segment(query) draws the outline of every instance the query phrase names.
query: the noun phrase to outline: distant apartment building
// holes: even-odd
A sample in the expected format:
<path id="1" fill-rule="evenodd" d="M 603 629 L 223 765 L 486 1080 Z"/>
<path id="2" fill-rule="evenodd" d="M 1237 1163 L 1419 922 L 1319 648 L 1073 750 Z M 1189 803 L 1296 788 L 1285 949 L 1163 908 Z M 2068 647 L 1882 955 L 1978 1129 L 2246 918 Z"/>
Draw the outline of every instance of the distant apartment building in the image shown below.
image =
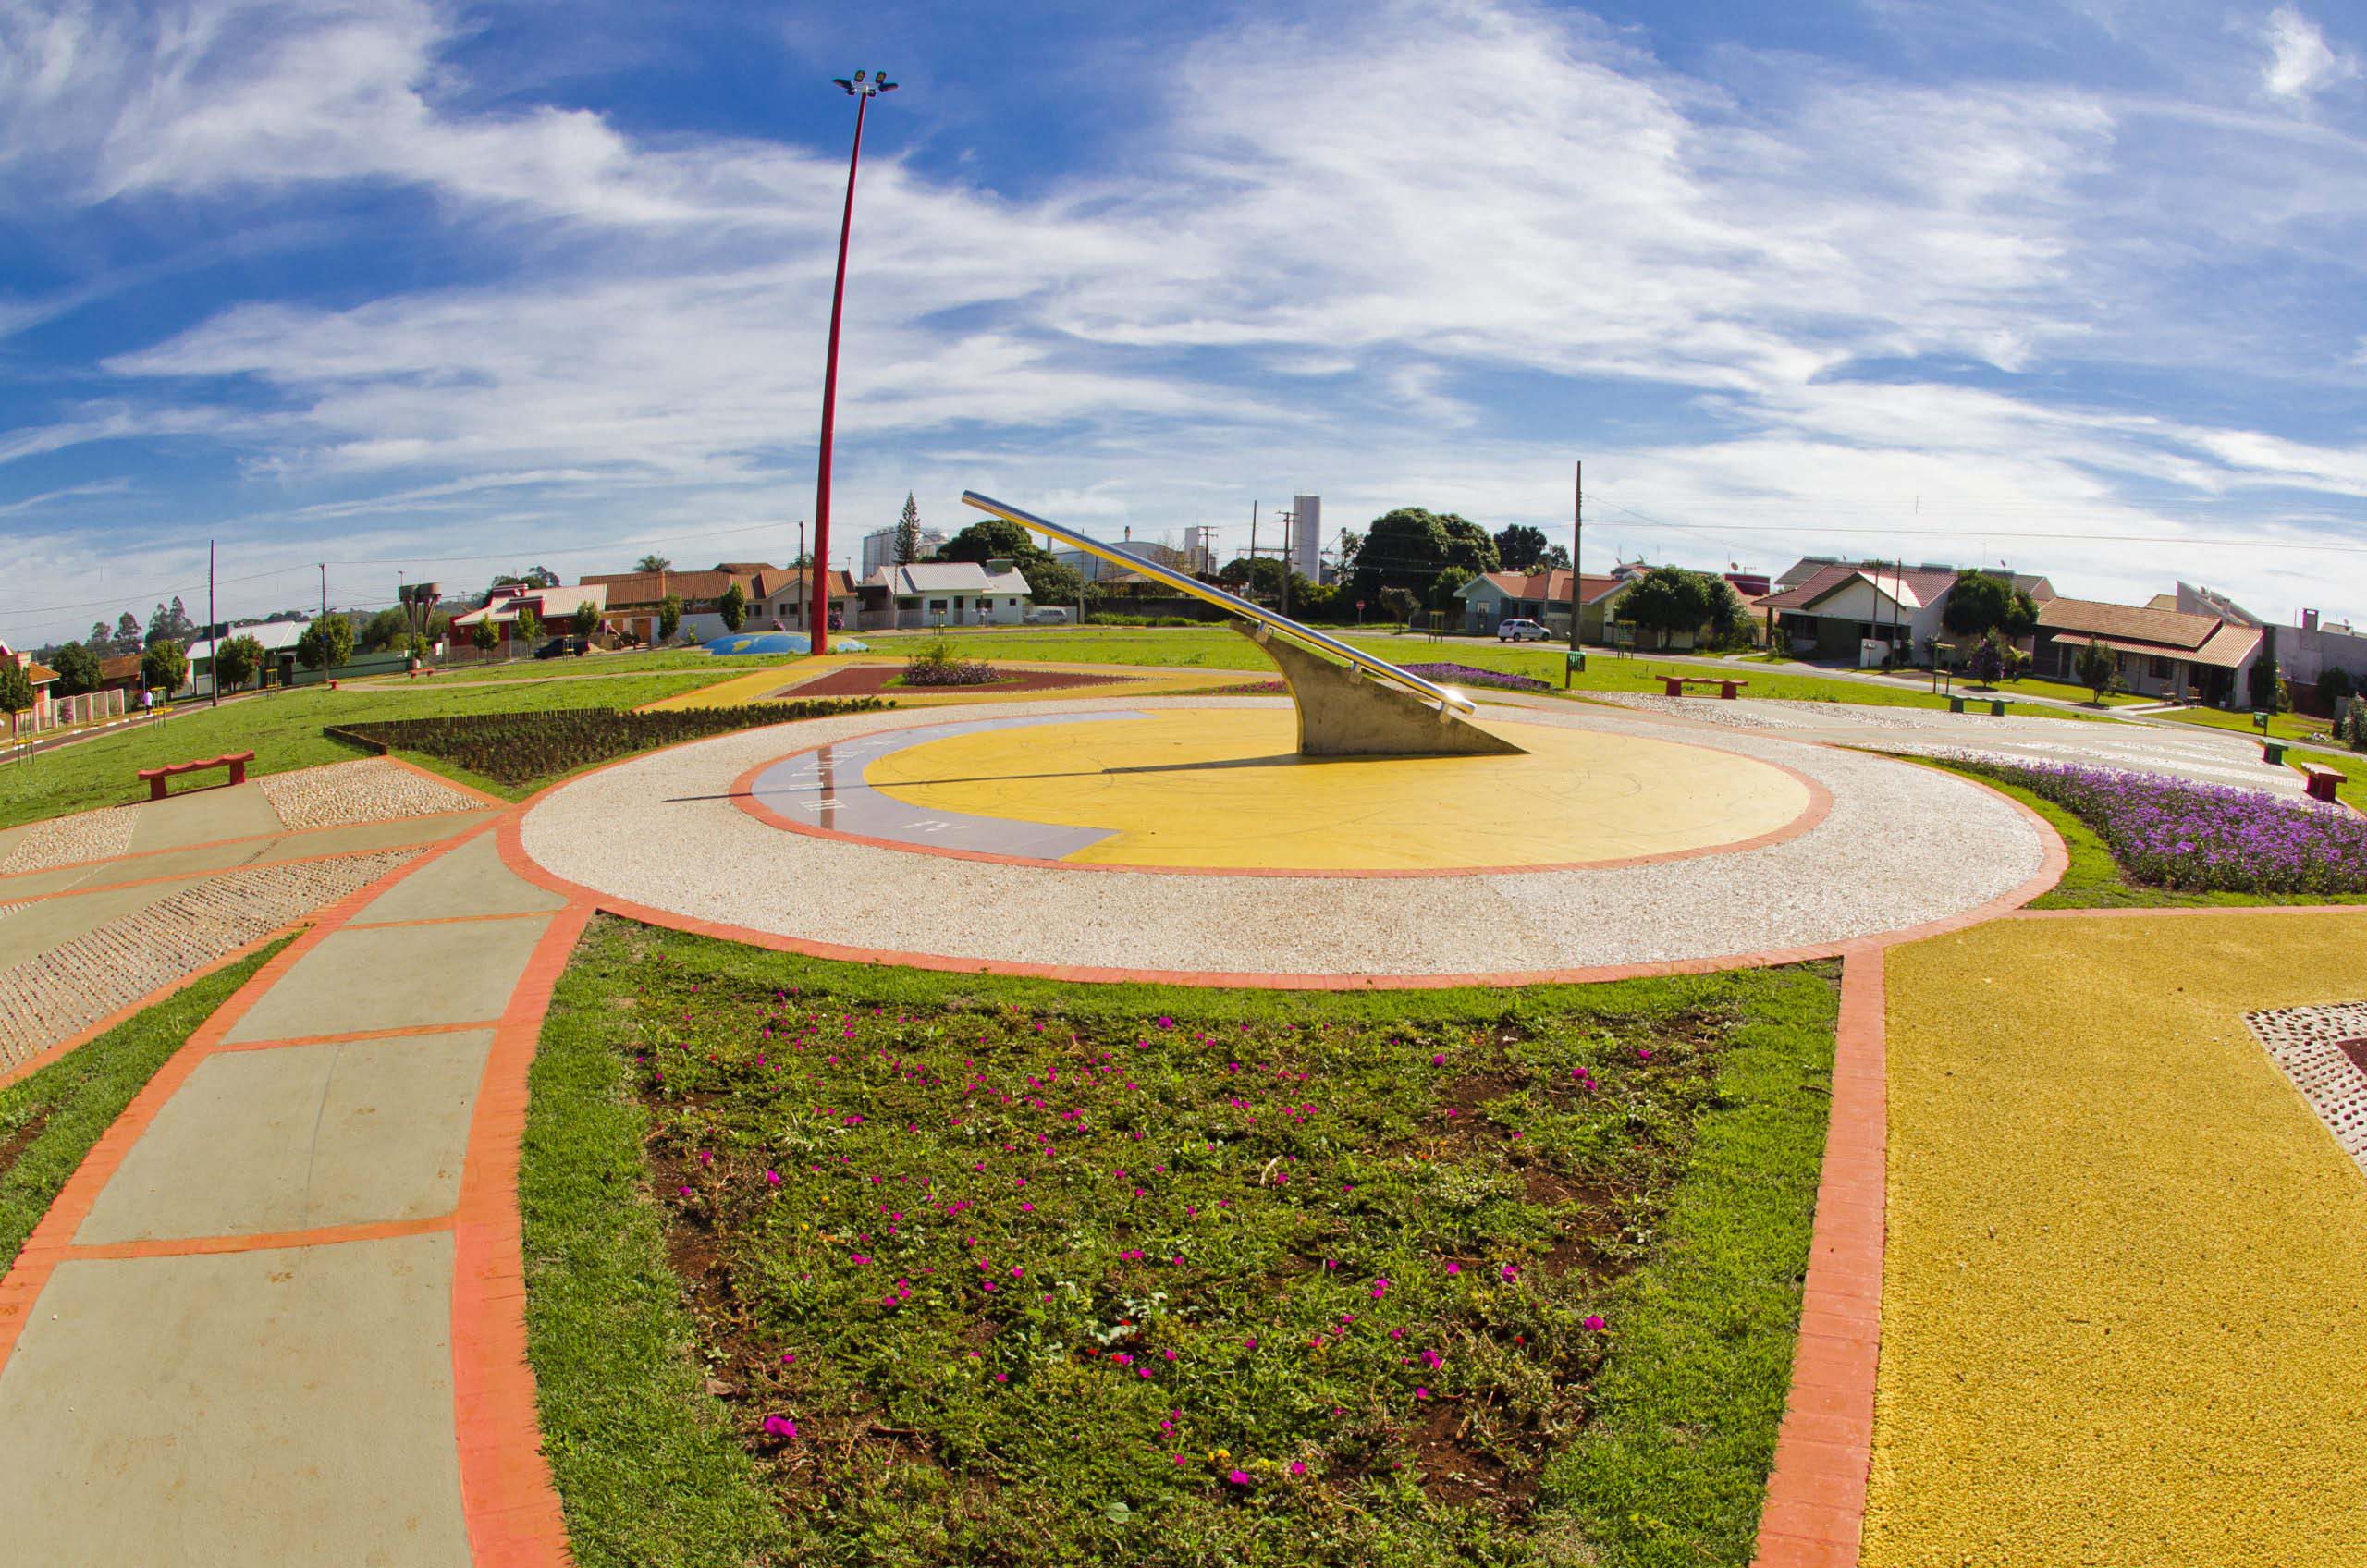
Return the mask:
<path id="1" fill-rule="evenodd" d="M 896 528 L 891 526 L 875 531 L 864 536 L 861 545 L 861 570 L 856 575 L 859 581 L 869 581 L 881 568 L 896 565 Z M 919 530 L 916 559 L 926 559 L 947 543 L 949 536 L 936 529 L 924 527 Z"/>

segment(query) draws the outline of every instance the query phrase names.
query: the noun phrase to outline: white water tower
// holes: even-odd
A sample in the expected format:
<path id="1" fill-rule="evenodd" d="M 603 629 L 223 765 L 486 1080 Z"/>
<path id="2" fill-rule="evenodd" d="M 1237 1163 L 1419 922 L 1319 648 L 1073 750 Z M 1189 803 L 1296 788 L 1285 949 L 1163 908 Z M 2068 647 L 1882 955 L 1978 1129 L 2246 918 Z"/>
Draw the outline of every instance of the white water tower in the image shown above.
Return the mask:
<path id="1" fill-rule="evenodd" d="M 1321 581 L 1321 501 L 1319 496 L 1298 495 L 1294 497 L 1289 540 L 1291 570 L 1312 581 Z"/>

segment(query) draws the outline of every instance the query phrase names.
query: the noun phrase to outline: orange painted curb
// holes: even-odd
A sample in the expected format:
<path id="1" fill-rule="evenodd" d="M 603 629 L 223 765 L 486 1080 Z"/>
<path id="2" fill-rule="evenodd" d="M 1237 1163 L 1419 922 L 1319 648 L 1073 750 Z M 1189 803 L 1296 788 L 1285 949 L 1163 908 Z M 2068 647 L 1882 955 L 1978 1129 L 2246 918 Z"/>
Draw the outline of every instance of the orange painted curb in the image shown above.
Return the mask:
<path id="1" fill-rule="evenodd" d="M 521 1219 L 517 1194 L 520 1152 L 528 1108 L 528 1074 L 553 990 L 593 911 L 580 902 L 555 914 L 525 967 L 494 1037 L 482 1079 L 470 1132 L 456 1222 L 451 1315 L 455 1414 L 464 1517 L 475 1568 L 553 1568 L 571 1562 L 564 1517 L 542 1446 L 534 1377 L 527 1357 Z"/>
<path id="2" fill-rule="evenodd" d="M 1885 1220 L 1886 1104 L 1886 1026 L 1883 946 L 1869 944 L 1849 953 L 1844 962 L 1830 1117 L 1789 1398 L 1778 1438 L 1753 1560 L 1754 1568 L 1853 1568 L 1858 1561 L 1871 1453 Z"/>

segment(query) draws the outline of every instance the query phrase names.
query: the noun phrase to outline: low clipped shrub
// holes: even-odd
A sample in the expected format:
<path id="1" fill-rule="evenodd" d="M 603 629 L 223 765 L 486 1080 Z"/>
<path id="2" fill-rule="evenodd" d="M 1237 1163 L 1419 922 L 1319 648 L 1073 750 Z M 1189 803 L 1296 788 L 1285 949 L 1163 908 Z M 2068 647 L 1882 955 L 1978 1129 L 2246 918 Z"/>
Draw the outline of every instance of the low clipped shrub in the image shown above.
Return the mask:
<path id="1" fill-rule="evenodd" d="M 1001 678 L 989 663 L 959 658 L 950 642 L 940 637 L 922 646 L 906 663 L 900 680 L 906 687 L 941 688 L 988 685 Z"/>
<path id="2" fill-rule="evenodd" d="M 329 726 L 327 734 L 385 755 L 390 750 L 414 752 L 443 760 L 508 787 L 525 786 L 637 753 L 684 741 L 796 720 L 890 709 L 894 703 L 869 697 L 640 712 L 600 709 L 511 712 Z"/>

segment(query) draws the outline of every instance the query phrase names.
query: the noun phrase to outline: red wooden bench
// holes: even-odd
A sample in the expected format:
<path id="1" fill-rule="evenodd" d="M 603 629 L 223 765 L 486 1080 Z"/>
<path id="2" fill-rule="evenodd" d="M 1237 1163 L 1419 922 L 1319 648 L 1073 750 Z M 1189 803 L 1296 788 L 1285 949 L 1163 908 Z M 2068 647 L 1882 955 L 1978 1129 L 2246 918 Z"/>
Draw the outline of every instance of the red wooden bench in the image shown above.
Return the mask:
<path id="1" fill-rule="evenodd" d="M 2338 787 L 2347 780 L 2348 776 L 2335 769 L 2312 764 L 2302 764 L 2300 768 L 2305 777 L 2305 790 L 2310 798 L 2330 802 L 2338 802 Z"/>
<path id="2" fill-rule="evenodd" d="M 250 750 L 201 760 L 195 760 L 139 771 L 136 776 L 150 786 L 150 801 L 160 801 L 167 797 L 167 778 L 177 776 L 220 767 L 227 767 L 229 774 L 228 783 L 234 786 L 245 782 L 246 765 L 254 759 L 254 753 Z"/>
<path id="3" fill-rule="evenodd" d="M 1736 698 L 1740 688 L 1748 684 L 1748 680 L 1725 678 L 1663 676 L 1664 694 L 1670 697 L 1681 697 L 1686 695 L 1684 688 L 1694 685 L 1720 687 L 1720 697 L 1729 701 Z"/>

